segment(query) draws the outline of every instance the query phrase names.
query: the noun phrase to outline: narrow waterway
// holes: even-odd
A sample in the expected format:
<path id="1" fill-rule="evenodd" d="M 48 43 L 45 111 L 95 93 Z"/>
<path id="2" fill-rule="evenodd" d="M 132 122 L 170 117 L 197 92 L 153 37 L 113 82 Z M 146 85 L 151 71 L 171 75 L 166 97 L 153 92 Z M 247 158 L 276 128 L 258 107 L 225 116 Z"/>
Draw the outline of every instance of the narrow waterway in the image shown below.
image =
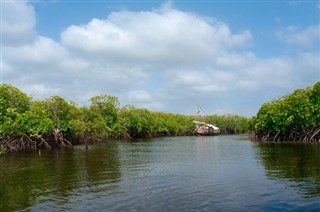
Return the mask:
<path id="1" fill-rule="evenodd" d="M 320 207 L 320 144 L 270 144 L 250 142 L 244 135 L 229 136 L 197 137 L 170 137 L 138 140 L 134 141 L 120 141 L 91 145 L 87 151 L 83 146 L 78 146 L 68 149 L 47 150 L 10 154 L 0 157 L 0 211 L 137 211 L 293 211 L 317 211 Z"/>

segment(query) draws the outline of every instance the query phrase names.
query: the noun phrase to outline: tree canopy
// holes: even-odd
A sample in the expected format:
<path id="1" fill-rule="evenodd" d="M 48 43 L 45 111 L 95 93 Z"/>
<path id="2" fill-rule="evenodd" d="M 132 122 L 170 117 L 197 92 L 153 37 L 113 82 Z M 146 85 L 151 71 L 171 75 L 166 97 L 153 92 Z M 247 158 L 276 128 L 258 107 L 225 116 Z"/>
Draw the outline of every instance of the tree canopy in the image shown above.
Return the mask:
<path id="1" fill-rule="evenodd" d="M 250 129 L 255 132 L 256 138 L 260 140 L 283 141 L 320 141 L 320 82 L 317 82 L 316 84 L 305 89 L 300 89 L 296 90 L 291 94 L 286 95 L 280 99 L 275 100 L 263 104 L 255 117 L 252 118 L 250 122 Z"/>
<path id="2" fill-rule="evenodd" d="M 60 146 L 68 146 L 78 143 L 84 143 L 98 141 L 106 141 L 112 139 L 122 139 L 165 136 L 193 135 L 195 131 L 195 127 L 193 122 L 194 116 L 150 111 L 144 108 L 137 108 L 131 105 L 126 105 L 121 108 L 120 103 L 117 97 L 105 94 L 95 96 L 90 99 L 90 106 L 78 106 L 74 101 L 67 101 L 59 96 L 53 96 L 43 100 L 37 100 L 33 101 L 31 97 L 12 85 L 4 84 L 0 86 L 0 153 L 8 151 L 16 151 L 26 149 L 49 148 Z M 248 118 L 236 115 L 212 115 L 210 116 L 205 116 L 204 120 L 220 126 L 223 133 L 235 133 L 244 132 L 246 129 Z"/>

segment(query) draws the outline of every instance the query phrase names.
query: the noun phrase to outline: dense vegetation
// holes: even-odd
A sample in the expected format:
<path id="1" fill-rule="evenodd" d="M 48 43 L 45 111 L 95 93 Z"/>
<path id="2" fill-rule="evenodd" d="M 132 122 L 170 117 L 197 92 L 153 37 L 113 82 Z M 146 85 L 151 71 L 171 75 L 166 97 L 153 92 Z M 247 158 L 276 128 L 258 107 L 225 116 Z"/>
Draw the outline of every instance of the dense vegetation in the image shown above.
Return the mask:
<path id="1" fill-rule="evenodd" d="M 0 154 L 7 152 L 16 151 L 26 149 L 51 148 L 62 146 L 71 146 L 72 144 L 102 141 L 106 141 L 112 139 L 125 139 L 146 137 L 163 136 L 193 135 L 195 127 L 193 121 L 195 116 L 157 112 L 152 112 L 146 109 L 136 107 L 129 105 L 124 106 L 120 109 L 120 103 L 117 97 L 108 95 L 102 95 L 96 96 L 90 99 L 91 103 L 89 107 L 80 107 L 74 102 L 69 102 L 58 96 L 53 96 L 44 100 L 33 101 L 31 97 L 12 85 L 6 84 L 2 84 L 0 88 Z M 221 116 L 214 115 L 204 117 L 205 121 L 216 124 L 221 129 L 222 133 L 235 133 L 244 132 L 246 129 L 247 118 L 236 115 L 227 115 Z"/>
<path id="2" fill-rule="evenodd" d="M 238 115 L 232 114 L 227 114 L 225 115 L 214 115 L 204 116 L 204 121 L 208 123 L 213 123 L 220 128 L 222 134 L 236 134 L 248 132 L 248 127 L 249 119 L 246 117 Z"/>
<path id="3" fill-rule="evenodd" d="M 262 105 L 256 116 L 251 119 L 250 123 L 251 129 L 254 133 L 255 139 L 265 141 L 287 141 L 320 142 L 320 82 L 318 82 L 313 86 L 309 87 L 304 90 L 302 89 L 298 89 L 291 94 L 287 95 L 280 99 L 269 102 Z"/>

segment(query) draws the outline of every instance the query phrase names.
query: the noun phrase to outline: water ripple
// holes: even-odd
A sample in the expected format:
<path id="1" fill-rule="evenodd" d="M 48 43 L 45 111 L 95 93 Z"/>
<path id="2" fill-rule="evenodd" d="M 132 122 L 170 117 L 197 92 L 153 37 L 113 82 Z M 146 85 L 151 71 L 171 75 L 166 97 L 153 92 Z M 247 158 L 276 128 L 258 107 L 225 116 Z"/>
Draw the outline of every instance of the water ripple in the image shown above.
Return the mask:
<path id="1" fill-rule="evenodd" d="M 320 207 L 320 155 L 319 148 L 311 146 L 304 146 L 303 150 L 299 149 L 299 145 L 285 146 L 262 145 L 244 140 L 237 140 L 238 136 L 220 136 L 216 137 L 194 137 L 160 138 L 133 142 L 112 142 L 107 144 L 91 145 L 88 151 L 80 146 L 73 149 L 43 151 L 41 155 L 30 153 L 24 153 L 15 157 L 11 156 L 0 158 L 0 211 L 139 211 L 292 211 L 317 211 Z"/>

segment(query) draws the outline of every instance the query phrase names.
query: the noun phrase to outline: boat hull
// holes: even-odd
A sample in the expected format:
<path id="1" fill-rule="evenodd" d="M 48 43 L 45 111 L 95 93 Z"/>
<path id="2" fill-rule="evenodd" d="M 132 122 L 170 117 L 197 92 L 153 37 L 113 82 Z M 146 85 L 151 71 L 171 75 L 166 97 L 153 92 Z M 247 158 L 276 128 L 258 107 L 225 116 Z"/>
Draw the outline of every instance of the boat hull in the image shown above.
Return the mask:
<path id="1" fill-rule="evenodd" d="M 197 136 L 210 136 L 219 135 L 220 133 L 221 132 L 211 133 L 205 133 L 197 132 L 197 134 L 196 132 Z"/>
<path id="2" fill-rule="evenodd" d="M 217 127 L 213 125 L 202 122 L 194 121 L 195 124 L 196 122 L 196 128 L 195 130 L 197 135 L 202 136 L 208 136 L 220 134 L 220 129 Z"/>

